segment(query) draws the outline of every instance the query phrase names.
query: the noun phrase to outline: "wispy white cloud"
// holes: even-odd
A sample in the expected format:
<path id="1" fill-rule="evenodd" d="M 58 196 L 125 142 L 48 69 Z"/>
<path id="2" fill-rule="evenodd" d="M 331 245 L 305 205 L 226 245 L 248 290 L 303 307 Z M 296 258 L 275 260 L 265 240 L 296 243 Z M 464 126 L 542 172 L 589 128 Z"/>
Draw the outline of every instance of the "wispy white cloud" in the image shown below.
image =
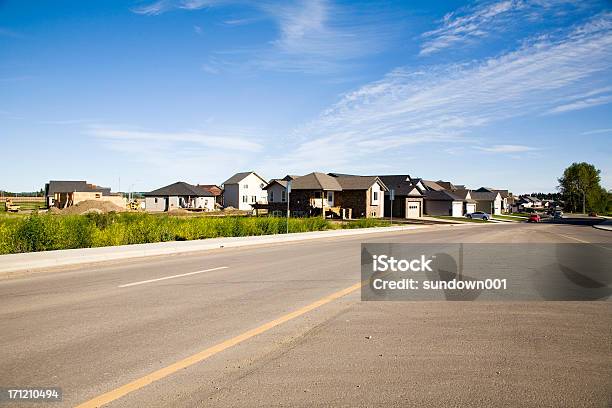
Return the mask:
<path id="1" fill-rule="evenodd" d="M 247 138 L 227 135 L 212 134 L 208 134 L 200 132 L 156 132 L 127 128 L 118 128 L 99 125 L 93 125 L 88 127 L 86 133 L 103 141 L 111 142 L 116 146 L 123 144 L 129 145 L 135 143 L 140 144 L 143 149 L 153 146 L 157 148 L 170 149 L 178 151 L 186 149 L 203 148 L 209 150 L 259 151 L 262 149 L 262 145 Z"/>
<path id="2" fill-rule="evenodd" d="M 262 152 L 263 146 L 250 136 L 258 134 L 250 129 L 235 129 L 230 132 L 216 131 L 212 132 L 192 131 L 170 132 L 152 131 L 126 126 L 96 124 L 84 127 L 84 134 L 92 138 L 106 150 L 126 158 L 127 163 L 146 165 L 145 175 L 150 178 L 145 188 L 152 189 L 164 184 L 180 180 L 196 183 L 221 183 L 229 172 L 248 168 L 251 154 Z"/>
<path id="3" fill-rule="evenodd" d="M 439 27 L 435 29 L 422 34 L 423 42 L 421 48 L 420 55 L 428 55 L 450 47 L 468 43 L 487 37 L 494 33 L 507 32 L 513 27 L 526 23 L 530 24 L 544 16 L 549 20 L 556 15 L 563 14 L 566 8 L 575 9 L 589 6 L 590 1 L 560 0 L 496 0 L 490 1 L 478 2 L 474 5 L 465 7 L 455 12 L 446 14 L 439 23 Z"/>
<path id="4" fill-rule="evenodd" d="M 329 73 L 340 68 L 346 62 L 383 51 L 398 31 L 398 27 L 393 16 L 384 13 L 382 6 L 359 9 L 345 5 L 341 6 L 327 0 L 295 0 L 280 3 L 266 0 L 247 4 L 258 14 L 254 17 L 225 20 L 224 24 L 232 26 L 246 24 L 264 18 L 274 23 L 278 29 L 278 38 L 263 44 L 230 52 L 220 51 L 206 63 L 217 70 L 239 68 L 249 71 L 255 69 L 315 73 Z M 157 15 L 175 9 L 186 9 L 193 10 L 230 4 L 237 0 L 174 0 L 163 0 L 133 9 L 138 14 Z"/>
<path id="5" fill-rule="evenodd" d="M 483 147 L 481 146 L 476 147 L 476 149 L 486 152 L 493 153 L 520 153 L 538 150 L 537 148 L 528 146 L 522 145 L 502 144 L 504 145 L 496 145 Z"/>
<path id="6" fill-rule="evenodd" d="M 240 26 L 250 24 L 260 20 L 260 18 L 235 18 L 233 19 L 228 19 L 223 21 L 223 24 L 230 26 Z"/>
<path id="7" fill-rule="evenodd" d="M 587 98 L 575 101 L 565 104 L 557 106 L 553 108 L 548 111 L 549 114 L 554 114 L 567 112 L 572 111 L 585 109 L 605 104 L 612 102 L 612 95 L 605 95 L 591 98 Z"/>
<path id="8" fill-rule="evenodd" d="M 196 10 L 216 5 L 227 2 L 222 0 L 157 0 L 157 1 L 145 4 L 132 8 L 133 13 L 148 15 L 159 15 L 174 9 Z"/>
<path id="9" fill-rule="evenodd" d="M 195 25 L 193 26 L 194 32 L 198 35 L 202 35 L 203 31 L 201 26 L 197 25 Z"/>
<path id="10" fill-rule="evenodd" d="M 507 119 L 524 115 L 539 115 L 561 104 L 568 103 L 610 85 L 612 66 L 612 14 L 602 14 L 577 27 L 561 38 L 541 37 L 528 42 L 518 50 L 479 62 L 447 66 L 431 66 L 419 71 L 396 69 L 380 80 L 369 84 L 343 96 L 339 102 L 321 114 L 319 118 L 296 131 L 295 136 L 302 144 L 284 160 L 289 163 L 310 158 L 329 165 L 338 161 L 349 163 L 359 162 L 377 152 L 385 151 L 389 153 L 402 151 L 402 147 L 418 144 L 434 143 L 440 145 L 473 139 L 473 130 Z M 499 152 L 525 152 L 527 147 L 515 145 L 500 145 L 489 148 Z"/>
<path id="11" fill-rule="evenodd" d="M 608 133 L 612 133 L 612 128 L 605 128 L 601 129 L 596 129 L 588 131 L 583 132 L 580 134 L 585 135 L 590 135 Z"/>

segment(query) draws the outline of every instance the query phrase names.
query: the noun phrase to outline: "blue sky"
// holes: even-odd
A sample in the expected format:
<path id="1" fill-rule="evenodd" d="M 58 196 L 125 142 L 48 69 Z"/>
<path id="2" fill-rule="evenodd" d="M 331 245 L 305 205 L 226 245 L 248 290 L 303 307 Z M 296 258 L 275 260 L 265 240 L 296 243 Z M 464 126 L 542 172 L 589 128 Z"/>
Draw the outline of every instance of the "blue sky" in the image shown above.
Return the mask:
<path id="1" fill-rule="evenodd" d="M 607 1 L 538 0 L 381 2 L 193 0 L 54 1 L 0 0 L 0 139 L 6 167 L 0 178 L 0 189 L 23 191 L 38 189 L 49 179 L 83 179 L 118 190 L 146 191 L 179 180 L 202 184 L 220 183 L 237 171 L 255 170 L 267 178 L 318 171 L 363 174 L 407 174 L 432 180 L 443 179 L 477 188 L 482 185 L 510 189 L 515 192 L 554 191 L 563 169 L 573 161 L 589 161 L 602 170 L 603 186 L 612 189 L 612 7 Z"/>

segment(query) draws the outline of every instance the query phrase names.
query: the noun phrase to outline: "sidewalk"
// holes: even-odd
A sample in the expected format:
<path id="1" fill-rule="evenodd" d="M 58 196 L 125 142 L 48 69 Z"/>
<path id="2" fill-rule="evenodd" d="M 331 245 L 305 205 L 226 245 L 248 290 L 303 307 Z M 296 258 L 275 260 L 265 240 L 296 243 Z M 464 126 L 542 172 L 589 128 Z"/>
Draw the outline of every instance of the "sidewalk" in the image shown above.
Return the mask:
<path id="1" fill-rule="evenodd" d="M 0 278 L 6 277 L 16 272 L 24 272 L 39 269 L 117 260 L 203 251 L 216 249 L 256 245 L 282 243 L 316 239 L 402 231 L 427 228 L 427 226 L 398 226 L 324 231 L 258 236 L 220 238 L 186 241 L 177 241 L 92 248 L 60 250 L 18 254 L 0 255 Z"/>
<path id="2" fill-rule="evenodd" d="M 593 227 L 599 229 L 603 230 L 612 231 L 612 219 L 606 219 L 606 220 L 599 224 L 593 225 Z"/>

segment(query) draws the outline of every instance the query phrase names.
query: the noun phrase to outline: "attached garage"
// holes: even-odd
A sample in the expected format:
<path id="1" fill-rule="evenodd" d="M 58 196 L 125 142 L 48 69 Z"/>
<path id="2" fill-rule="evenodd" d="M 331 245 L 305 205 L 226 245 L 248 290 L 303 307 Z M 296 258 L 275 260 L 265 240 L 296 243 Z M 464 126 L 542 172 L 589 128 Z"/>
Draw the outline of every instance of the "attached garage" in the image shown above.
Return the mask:
<path id="1" fill-rule="evenodd" d="M 452 216 L 455 217 L 462 217 L 463 215 L 463 202 L 461 201 L 453 201 L 452 204 Z"/>
<path id="2" fill-rule="evenodd" d="M 420 218 L 422 215 L 422 208 L 421 201 L 412 201 L 406 200 L 406 208 L 405 215 L 406 213 L 406 218 Z"/>
<path id="3" fill-rule="evenodd" d="M 462 199 L 451 192 L 444 190 L 439 191 L 426 191 L 424 202 L 425 204 L 424 212 L 429 216 L 439 215 L 457 217 L 463 217 L 463 207 L 464 203 Z"/>
<path id="4" fill-rule="evenodd" d="M 466 213 L 472 213 L 476 211 L 476 203 L 466 203 Z"/>

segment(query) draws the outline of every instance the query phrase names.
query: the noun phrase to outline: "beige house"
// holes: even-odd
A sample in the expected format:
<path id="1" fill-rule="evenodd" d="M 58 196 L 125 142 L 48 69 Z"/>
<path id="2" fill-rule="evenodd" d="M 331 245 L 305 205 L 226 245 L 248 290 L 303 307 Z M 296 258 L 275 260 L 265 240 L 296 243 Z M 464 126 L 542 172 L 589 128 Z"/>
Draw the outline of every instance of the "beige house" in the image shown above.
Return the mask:
<path id="1" fill-rule="evenodd" d="M 110 202 L 125 209 L 127 201 L 120 193 L 111 193 L 110 188 L 102 187 L 82 181 L 59 181 L 53 180 L 45 184 L 45 194 L 48 207 L 66 208 L 84 201 L 94 200 Z"/>
<path id="2" fill-rule="evenodd" d="M 149 212 L 161 212 L 181 209 L 185 209 L 195 211 L 215 211 L 216 196 L 207 188 L 183 182 L 177 182 L 170 185 L 145 193 L 145 209 Z"/>

